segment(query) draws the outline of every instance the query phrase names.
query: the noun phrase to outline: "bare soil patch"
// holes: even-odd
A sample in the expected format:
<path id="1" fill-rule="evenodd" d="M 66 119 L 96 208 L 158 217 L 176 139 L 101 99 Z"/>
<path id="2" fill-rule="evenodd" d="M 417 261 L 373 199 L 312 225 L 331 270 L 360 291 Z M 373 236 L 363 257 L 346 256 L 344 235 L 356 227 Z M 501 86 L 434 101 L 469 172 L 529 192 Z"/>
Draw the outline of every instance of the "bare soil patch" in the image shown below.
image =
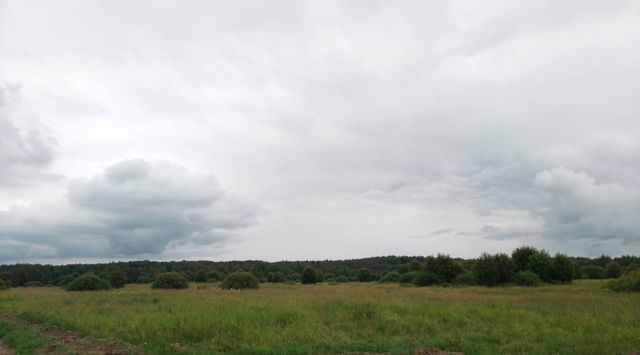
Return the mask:
<path id="1" fill-rule="evenodd" d="M 14 351 L 5 344 L 3 343 L 1 339 L 0 340 L 0 355 L 14 355 L 15 353 Z"/>

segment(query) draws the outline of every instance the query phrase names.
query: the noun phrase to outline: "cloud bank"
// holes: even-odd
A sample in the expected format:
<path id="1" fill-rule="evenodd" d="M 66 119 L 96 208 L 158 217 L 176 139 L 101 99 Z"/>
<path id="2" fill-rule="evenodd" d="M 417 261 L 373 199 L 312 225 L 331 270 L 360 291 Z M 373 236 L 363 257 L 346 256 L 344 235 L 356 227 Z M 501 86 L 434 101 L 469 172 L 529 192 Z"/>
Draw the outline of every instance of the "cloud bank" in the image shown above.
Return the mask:
<path id="1" fill-rule="evenodd" d="M 32 202 L 28 212 L 5 211 L 4 226 L 38 216 L 28 232 L 4 239 L 17 253 L 82 256 L 72 248 L 87 242 L 88 255 L 140 255 L 145 249 L 161 257 L 194 257 L 196 250 L 229 259 L 342 258 L 392 254 L 448 253 L 472 258 L 482 251 L 507 251 L 522 244 L 582 255 L 640 253 L 640 239 L 635 218 L 640 188 L 640 6 L 634 1 L 448 1 L 410 2 L 308 1 L 191 1 L 168 1 L 54 3 L 0 2 L 0 79 L 21 84 L 20 107 L 3 106 L 0 165 L 5 173 L 0 180 L 0 209 Z M 181 212 L 199 210 L 201 201 L 186 189 L 165 202 L 157 189 L 159 173 L 133 164 L 83 180 L 72 179 L 96 173 L 112 162 L 136 158 L 174 161 L 195 171 L 214 171 L 227 188 L 270 211 L 259 222 L 237 229 L 214 228 L 216 235 L 231 231 L 239 236 L 237 244 L 221 243 L 198 247 L 196 240 L 213 221 Z M 31 135 L 30 115 L 42 118 L 50 129 Z M 65 194 L 50 217 L 36 208 Z M 203 187 L 200 197 L 215 204 L 228 200 Z M 48 172 L 64 176 L 50 188 L 40 181 Z M 35 244 L 21 241 L 42 239 L 51 228 L 51 241 Z M 155 209 L 156 205 L 178 217 L 177 221 Z M 147 241 L 152 236 L 161 242 L 156 246 Z M 5 86 L 3 98 L 14 97 Z M 215 220 L 216 226 L 235 223 Z M 28 191 L 15 186 L 38 186 Z"/>
<path id="2" fill-rule="evenodd" d="M 113 258 L 153 256 L 162 253 L 170 246 L 174 248 L 184 245 L 223 245 L 230 242 L 235 230 L 246 227 L 254 223 L 260 209 L 222 191 L 214 176 L 194 173 L 183 167 L 164 161 L 126 160 L 109 167 L 102 173 L 89 178 L 74 179 L 70 184 L 66 198 L 50 203 L 13 208 L 5 212 L 0 212 L 0 243 L 4 246 L 1 258 L 8 261 L 17 258 Z"/>

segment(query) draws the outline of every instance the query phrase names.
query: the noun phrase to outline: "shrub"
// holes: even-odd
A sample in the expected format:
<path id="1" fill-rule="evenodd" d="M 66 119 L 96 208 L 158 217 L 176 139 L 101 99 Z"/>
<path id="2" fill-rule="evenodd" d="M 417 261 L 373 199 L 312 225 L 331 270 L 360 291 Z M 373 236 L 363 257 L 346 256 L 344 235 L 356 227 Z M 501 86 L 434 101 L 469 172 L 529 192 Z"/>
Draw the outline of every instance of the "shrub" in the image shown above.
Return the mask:
<path id="1" fill-rule="evenodd" d="M 106 279 L 113 288 L 123 288 L 126 284 L 126 278 L 123 272 L 119 270 L 115 270 L 106 274 L 104 278 Z"/>
<path id="2" fill-rule="evenodd" d="M 400 280 L 400 276 L 402 275 L 396 271 L 392 271 L 384 274 L 380 280 L 380 282 L 385 283 L 390 283 L 399 282 Z"/>
<path id="3" fill-rule="evenodd" d="M 604 268 L 600 266 L 596 265 L 588 265 L 584 266 L 580 269 L 582 278 L 593 279 L 603 279 L 606 277 L 606 273 Z"/>
<path id="4" fill-rule="evenodd" d="M 541 282 L 541 281 L 539 277 L 536 273 L 529 271 L 520 271 L 515 274 L 514 279 L 516 284 L 523 286 L 538 286 Z"/>
<path id="5" fill-rule="evenodd" d="M 29 281 L 24 284 L 23 287 L 43 287 L 44 285 L 39 281 Z"/>
<path id="6" fill-rule="evenodd" d="M 607 265 L 605 269 L 606 276 L 609 278 L 617 278 L 622 275 L 622 269 L 620 265 L 616 262 L 612 261 L 607 264 Z"/>
<path id="7" fill-rule="evenodd" d="M 371 281 L 372 277 L 372 275 L 369 269 L 366 268 L 362 268 L 358 270 L 358 281 L 363 282 L 367 282 Z"/>
<path id="8" fill-rule="evenodd" d="M 419 287 L 430 286 L 437 284 L 441 282 L 440 278 L 434 273 L 429 271 L 426 271 L 422 272 L 418 272 L 416 276 L 413 281 L 414 285 Z"/>
<path id="9" fill-rule="evenodd" d="M 349 282 L 349 280 L 346 276 L 342 275 L 337 277 L 336 276 L 335 281 L 338 282 L 342 283 L 346 282 Z"/>
<path id="10" fill-rule="evenodd" d="M 478 284 L 489 286 L 495 286 L 511 282 L 513 279 L 515 265 L 510 257 L 506 254 L 499 254 L 491 255 L 487 253 L 483 253 L 480 258 L 476 261 L 475 268 L 475 272 Z"/>
<path id="11" fill-rule="evenodd" d="M 148 276 L 142 275 L 143 276 L 139 276 L 136 280 L 136 283 L 141 284 L 146 284 L 151 283 L 155 280 L 153 278 Z"/>
<path id="12" fill-rule="evenodd" d="M 575 269 L 572 261 L 566 255 L 557 253 L 553 259 L 550 270 L 552 280 L 561 282 L 562 283 L 570 283 L 572 282 Z"/>
<path id="13" fill-rule="evenodd" d="M 200 270 L 198 270 L 193 277 L 193 281 L 201 283 L 202 282 L 207 282 L 208 280 L 208 276 L 206 270 L 202 269 Z"/>
<path id="14" fill-rule="evenodd" d="M 615 291 L 640 292 L 640 271 L 632 271 L 619 277 L 618 279 L 608 282 L 605 287 Z"/>
<path id="15" fill-rule="evenodd" d="M 451 283 L 456 276 L 464 272 L 464 270 L 460 264 L 447 255 L 442 254 L 438 254 L 435 258 L 431 256 L 427 257 L 426 262 L 425 270 L 429 273 L 433 274 L 437 280 L 436 283 Z"/>
<path id="16" fill-rule="evenodd" d="M 400 280 L 399 278 L 400 283 L 407 284 L 411 283 L 413 284 L 416 278 L 419 276 L 420 272 L 418 271 L 409 271 L 411 272 L 407 272 L 400 275 Z"/>
<path id="17" fill-rule="evenodd" d="M 223 273 L 218 271 L 211 271 L 207 273 L 207 281 L 210 282 L 216 282 L 224 280 L 225 277 Z"/>
<path id="18" fill-rule="evenodd" d="M 275 283 L 281 283 L 286 281 L 286 279 L 285 275 L 281 272 L 270 272 L 268 275 L 268 282 Z"/>
<path id="19" fill-rule="evenodd" d="M 55 285 L 62 287 L 64 287 L 75 279 L 76 279 L 78 275 L 76 274 L 67 274 L 65 275 L 60 277 L 55 281 Z"/>
<path id="20" fill-rule="evenodd" d="M 9 283 L 4 280 L 0 279 L 0 290 L 6 290 L 10 288 L 10 287 Z"/>
<path id="21" fill-rule="evenodd" d="M 111 287 L 108 281 L 92 273 L 88 273 L 80 276 L 75 279 L 66 285 L 66 290 L 71 291 L 83 291 L 106 290 L 111 288 Z"/>
<path id="22" fill-rule="evenodd" d="M 258 279 L 250 272 L 237 271 L 230 274 L 225 278 L 220 287 L 223 289 L 258 289 L 259 285 Z"/>
<path id="23" fill-rule="evenodd" d="M 179 274 L 175 272 L 167 272 L 161 274 L 157 276 L 156 280 L 152 283 L 151 288 L 156 289 L 183 289 L 188 288 L 188 283 L 186 278 Z"/>
<path id="24" fill-rule="evenodd" d="M 640 270 L 640 266 L 636 263 L 634 262 L 630 262 L 624 269 L 624 273 L 627 273 L 635 271 Z"/>
<path id="25" fill-rule="evenodd" d="M 304 284 L 315 284 L 317 281 L 317 277 L 316 273 L 314 269 L 310 267 L 306 267 L 303 271 L 301 277 L 301 283 Z"/>
<path id="26" fill-rule="evenodd" d="M 472 285 L 476 284 L 476 277 L 474 273 L 472 272 L 464 272 L 464 273 L 457 275 L 452 282 L 454 283 L 452 284 L 463 285 Z"/>

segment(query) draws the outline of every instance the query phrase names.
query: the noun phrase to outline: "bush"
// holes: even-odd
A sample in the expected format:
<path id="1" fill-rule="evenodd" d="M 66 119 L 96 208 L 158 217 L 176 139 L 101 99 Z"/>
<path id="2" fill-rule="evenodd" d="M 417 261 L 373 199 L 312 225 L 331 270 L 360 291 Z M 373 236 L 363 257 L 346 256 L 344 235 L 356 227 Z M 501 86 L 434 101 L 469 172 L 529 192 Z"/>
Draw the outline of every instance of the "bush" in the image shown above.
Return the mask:
<path id="1" fill-rule="evenodd" d="M 632 271 L 619 277 L 618 279 L 608 282 L 605 287 L 615 291 L 640 292 L 640 271 Z"/>
<path id="2" fill-rule="evenodd" d="M 148 276 L 142 275 L 137 278 L 135 282 L 139 284 L 148 284 L 153 282 L 154 280 L 153 278 Z"/>
<path id="3" fill-rule="evenodd" d="M 112 288 L 123 288 L 126 284 L 126 278 L 123 272 L 119 270 L 115 270 L 106 274 L 105 278 L 110 284 Z"/>
<path id="4" fill-rule="evenodd" d="M 259 285 L 258 279 L 250 272 L 237 271 L 230 274 L 225 278 L 220 287 L 223 289 L 258 289 Z"/>
<path id="5" fill-rule="evenodd" d="M 416 278 L 419 276 L 420 272 L 418 271 L 409 271 L 411 272 L 407 272 L 400 275 L 400 280 L 399 278 L 400 283 L 407 284 L 413 284 Z"/>
<path id="6" fill-rule="evenodd" d="M 103 290 L 107 290 L 111 288 L 111 287 L 108 281 L 95 275 L 96 274 L 88 273 L 80 276 L 75 279 L 66 285 L 66 290 L 71 291 L 86 291 Z"/>
<path id="7" fill-rule="evenodd" d="M 151 288 L 156 289 L 183 289 L 188 288 L 188 283 L 186 278 L 179 274 L 175 272 L 167 272 L 161 274 L 157 276 L 156 280 L 152 283 Z"/>
<path id="8" fill-rule="evenodd" d="M 335 280 L 335 275 L 332 273 L 327 273 L 323 275 L 325 283 L 326 282 L 334 282 Z"/>
<path id="9" fill-rule="evenodd" d="M 200 283 L 207 282 L 208 280 L 208 276 L 206 270 L 202 269 L 200 270 L 198 270 L 193 277 L 193 281 L 196 282 Z"/>
<path id="10" fill-rule="evenodd" d="M 616 262 L 612 261 L 607 264 L 607 265 L 605 269 L 606 276 L 609 278 L 617 278 L 622 275 L 622 269 L 620 265 Z"/>
<path id="11" fill-rule="evenodd" d="M 0 290 L 6 290 L 10 288 L 10 287 L 9 283 L 4 280 L 0 279 Z"/>
<path id="12" fill-rule="evenodd" d="M 427 257 L 426 262 L 425 271 L 434 275 L 437 279 L 436 283 L 451 283 L 456 276 L 464 272 L 464 270 L 460 264 L 447 255 L 439 254 L 435 257 L 431 256 Z"/>
<path id="13" fill-rule="evenodd" d="M 346 282 L 349 282 L 349 280 L 346 276 L 342 275 L 337 277 L 336 276 L 335 281 L 338 282 L 342 283 Z"/>
<path id="14" fill-rule="evenodd" d="M 541 281 L 539 277 L 536 273 L 529 271 L 520 271 L 515 274 L 514 279 L 516 284 L 523 286 L 538 286 L 541 282 Z"/>
<path id="15" fill-rule="evenodd" d="M 210 282 L 216 282 L 224 280 L 225 277 L 223 273 L 218 271 L 211 271 L 207 273 L 207 281 Z"/>
<path id="16" fill-rule="evenodd" d="M 380 280 L 381 283 L 390 283 L 399 282 L 400 280 L 400 276 L 402 275 L 396 271 L 392 271 L 384 274 Z"/>
<path id="17" fill-rule="evenodd" d="M 593 279 L 603 279 L 606 277 L 606 273 L 604 268 L 600 266 L 596 265 L 587 265 L 585 266 L 584 266 L 580 269 L 582 278 Z"/>
<path id="18" fill-rule="evenodd" d="M 419 272 L 416 276 L 413 281 L 414 285 L 419 287 L 430 286 L 437 284 L 441 282 L 441 279 L 434 273 L 429 271 L 425 271 L 423 272 Z"/>
<path id="19" fill-rule="evenodd" d="M 304 284 L 315 284 L 317 281 L 317 276 L 315 270 L 310 267 L 306 267 L 303 271 L 301 277 L 301 283 Z"/>
<path id="20" fill-rule="evenodd" d="M 472 285 L 476 284 L 476 277 L 474 273 L 472 272 L 465 272 L 463 273 L 458 275 L 454 278 L 453 283 L 453 284 L 460 285 Z"/>
<path id="21" fill-rule="evenodd" d="M 268 282 L 275 283 L 282 283 L 286 281 L 286 279 L 285 275 L 281 272 L 270 272 L 268 275 Z"/>
<path id="22" fill-rule="evenodd" d="M 554 257 L 550 268 L 552 280 L 561 282 L 562 283 L 570 283 L 572 282 L 575 269 L 572 261 L 566 255 L 557 253 Z"/>
<path id="23" fill-rule="evenodd" d="M 506 254 L 499 254 L 491 255 L 487 253 L 483 253 L 480 258 L 476 261 L 475 268 L 475 272 L 478 284 L 489 286 L 495 286 L 511 282 L 513 280 L 515 265 L 510 257 Z"/>
<path id="24" fill-rule="evenodd" d="M 64 288 L 64 287 L 75 279 L 76 279 L 78 275 L 76 274 L 67 274 L 65 275 L 60 277 L 56 279 L 55 284 L 56 285 Z"/>
<path id="25" fill-rule="evenodd" d="M 23 287 L 44 287 L 43 283 L 39 281 L 29 281 L 24 284 Z"/>
<path id="26" fill-rule="evenodd" d="M 362 268 L 358 270 L 358 281 L 363 282 L 368 282 L 372 280 L 372 275 L 369 269 L 366 268 Z"/>

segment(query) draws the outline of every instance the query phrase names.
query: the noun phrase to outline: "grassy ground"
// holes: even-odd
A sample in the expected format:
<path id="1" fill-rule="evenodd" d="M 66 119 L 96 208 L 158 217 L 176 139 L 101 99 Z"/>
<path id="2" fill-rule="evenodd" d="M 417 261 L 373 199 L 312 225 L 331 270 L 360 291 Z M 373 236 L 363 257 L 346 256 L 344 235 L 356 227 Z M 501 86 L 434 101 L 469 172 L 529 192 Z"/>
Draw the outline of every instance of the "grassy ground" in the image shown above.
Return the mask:
<path id="1" fill-rule="evenodd" d="M 48 341 L 45 337 L 25 327 L 17 326 L 5 321 L 0 321 L 0 337 L 5 344 L 14 349 L 17 354 L 26 355 L 34 354 L 37 349 L 47 345 Z"/>
<path id="2" fill-rule="evenodd" d="M 335 285 L 262 285 L 258 291 L 223 291 L 214 285 L 191 285 L 190 289 L 174 291 L 151 290 L 148 285 L 129 285 L 123 290 L 92 292 L 69 292 L 54 288 L 18 288 L 0 293 L 0 313 L 16 315 L 31 322 L 55 325 L 96 338 L 113 337 L 139 346 L 149 353 L 168 354 L 181 353 L 240 353 L 273 354 L 359 352 L 407 353 L 416 348 L 437 348 L 471 354 L 520 353 L 612 354 L 640 351 L 640 294 L 606 292 L 602 290 L 600 282 L 580 281 L 568 286 L 486 288 L 482 287 L 452 288 L 431 287 L 419 288 L 390 285 L 351 283 Z"/>

